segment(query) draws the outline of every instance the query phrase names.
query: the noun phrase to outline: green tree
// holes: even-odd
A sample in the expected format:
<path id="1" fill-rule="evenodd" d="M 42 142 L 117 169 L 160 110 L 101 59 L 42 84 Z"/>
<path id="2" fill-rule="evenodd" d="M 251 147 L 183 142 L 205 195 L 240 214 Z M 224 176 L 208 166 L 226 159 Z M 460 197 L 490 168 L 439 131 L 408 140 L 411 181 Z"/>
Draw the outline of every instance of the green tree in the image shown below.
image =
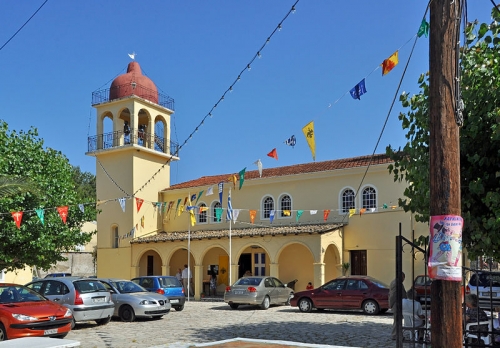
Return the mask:
<path id="1" fill-rule="evenodd" d="M 0 197 L 10 196 L 15 194 L 29 191 L 34 192 L 36 191 L 36 188 L 30 180 L 22 177 L 19 178 L 10 176 L 6 176 L 2 175 L 0 178 Z"/>
<path id="2" fill-rule="evenodd" d="M 84 213 L 79 209 L 78 204 L 84 203 L 78 195 L 73 178 L 73 169 L 64 155 L 60 152 L 50 148 L 44 148 L 42 140 L 38 138 L 37 130 L 32 128 L 27 132 L 20 132 L 10 131 L 6 122 L 0 120 L 0 175 L 15 178 L 29 178 L 37 189 L 37 194 L 30 191 L 20 191 L 13 195 L 0 196 L 0 246 L 0 268 L 10 271 L 28 266 L 36 266 L 42 269 L 47 269 L 58 261 L 65 260 L 61 253 L 72 250 L 75 245 L 85 244 L 90 241 L 92 233 L 83 233 L 79 230 L 84 222 L 95 219 L 96 212 L 94 204 L 84 206 Z M 64 224 L 56 208 L 60 206 L 69 206 L 66 224 Z M 10 213 L 22 210 L 23 214 L 20 229 L 16 225 Z M 36 209 L 44 209 L 44 221 L 43 225 L 37 214 Z"/>
<path id="3" fill-rule="evenodd" d="M 460 163 L 462 216 L 464 220 L 463 245 L 467 250 L 471 259 L 481 256 L 488 256 L 500 261 L 500 180 L 500 46 L 499 29 L 500 13 L 495 7 L 492 11 L 493 23 L 487 24 L 468 23 L 465 30 L 467 46 L 462 48 L 460 61 L 461 79 L 461 90 L 464 107 L 464 123 L 460 130 Z M 429 222 L 429 130 L 428 79 L 423 74 L 419 80 L 420 93 L 411 96 L 405 93 L 400 96 L 401 105 L 409 110 L 405 113 L 400 113 L 399 118 L 406 133 L 407 142 L 403 149 L 394 149 L 389 145 L 385 152 L 396 162 L 388 168 L 394 176 L 394 180 L 407 182 L 406 199 L 400 199 L 399 204 L 406 211 L 414 212 L 416 221 Z"/>

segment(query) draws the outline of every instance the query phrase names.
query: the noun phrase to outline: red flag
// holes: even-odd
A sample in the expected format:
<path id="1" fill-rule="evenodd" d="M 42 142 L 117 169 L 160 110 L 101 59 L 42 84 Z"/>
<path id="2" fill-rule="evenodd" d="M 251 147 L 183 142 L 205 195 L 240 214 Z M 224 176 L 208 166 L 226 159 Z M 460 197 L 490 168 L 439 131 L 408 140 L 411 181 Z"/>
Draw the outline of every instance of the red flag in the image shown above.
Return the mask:
<path id="1" fill-rule="evenodd" d="M 324 210 L 324 221 L 327 221 L 330 211 L 331 210 Z"/>
<path id="2" fill-rule="evenodd" d="M 278 160 L 278 157 L 276 148 L 275 147 L 272 151 L 267 154 L 267 156 L 274 158 L 277 160 Z"/>
<path id="3" fill-rule="evenodd" d="M 145 200 L 136 197 L 136 200 L 137 212 L 139 212 L 142 205 L 144 201 Z"/>
<path id="4" fill-rule="evenodd" d="M 57 209 L 61 218 L 64 224 L 65 223 L 66 225 L 66 220 L 68 213 L 68 206 L 60 206 L 62 207 L 57 207 Z"/>
<path id="5" fill-rule="evenodd" d="M 14 220 L 18 229 L 19 229 L 21 224 L 23 213 L 22 211 L 18 212 L 13 212 L 11 213 Z"/>

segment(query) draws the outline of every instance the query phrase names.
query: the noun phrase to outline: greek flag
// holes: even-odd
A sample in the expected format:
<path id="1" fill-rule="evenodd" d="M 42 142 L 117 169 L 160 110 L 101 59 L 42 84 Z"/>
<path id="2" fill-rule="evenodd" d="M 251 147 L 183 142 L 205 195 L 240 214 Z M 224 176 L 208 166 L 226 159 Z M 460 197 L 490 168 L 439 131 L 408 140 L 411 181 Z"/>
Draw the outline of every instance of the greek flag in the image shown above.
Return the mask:
<path id="1" fill-rule="evenodd" d="M 294 147 L 296 144 L 296 139 L 294 135 L 293 134 L 290 138 L 285 141 L 285 143 L 286 145 Z"/>
<path id="2" fill-rule="evenodd" d="M 232 220 L 233 215 L 233 211 L 231 201 L 231 189 L 229 190 L 228 199 L 228 205 L 226 219 L 228 221 Z"/>

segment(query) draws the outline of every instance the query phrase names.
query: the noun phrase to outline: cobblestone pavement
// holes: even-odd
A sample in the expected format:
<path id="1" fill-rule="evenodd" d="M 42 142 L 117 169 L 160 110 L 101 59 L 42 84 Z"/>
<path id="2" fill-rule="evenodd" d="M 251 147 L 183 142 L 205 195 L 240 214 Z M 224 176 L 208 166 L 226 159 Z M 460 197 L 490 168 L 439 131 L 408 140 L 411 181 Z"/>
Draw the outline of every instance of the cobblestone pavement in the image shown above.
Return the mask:
<path id="1" fill-rule="evenodd" d="M 278 340 L 317 344 L 353 347 L 395 347 L 395 342 L 390 339 L 392 324 L 392 313 L 370 316 L 356 311 L 330 311 L 302 313 L 295 307 L 279 306 L 264 310 L 249 306 L 243 306 L 236 310 L 231 309 L 225 302 L 191 301 L 186 303 L 185 308 L 181 313 L 173 310 L 160 320 L 139 320 L 135 322 L 127 323 L 115 319 L 105 326 L 98 326 L 93 322 L 79 323 L 65 338 L 80 341 L 82 348 L 136 348 L 162 347 L 177 348 L 185 348 L 197 344 L 230 339 L 238 337 L 256 339 Z"/>

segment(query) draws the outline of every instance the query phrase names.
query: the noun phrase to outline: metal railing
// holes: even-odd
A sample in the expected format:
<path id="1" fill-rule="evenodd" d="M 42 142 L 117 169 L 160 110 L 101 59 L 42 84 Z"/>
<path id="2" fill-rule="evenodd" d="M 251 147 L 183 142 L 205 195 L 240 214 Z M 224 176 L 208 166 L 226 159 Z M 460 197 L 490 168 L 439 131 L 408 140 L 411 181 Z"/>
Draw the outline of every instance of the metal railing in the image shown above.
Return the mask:
<path id="1" fill-rule="evenodd" d="M 178 153 L 179 145 L 175 142 L 172 141 L 168 142 L 165 138 L 136 129 L 132 129 L 129 131 L 116 131 L 93 136 L 88 137 L 88 152 L 94 152 L 100 150 L 108 149 L 133 144 L 143 146 L 154 150 L 160 152 L 173 155 Z"/>
<path id="2" fill-rule="evenodd" d="M 156 103 L 164 107 L 174 111 L 174 99 L 166 95 L 136 83 L 126 84 L 96 91 L 92 92 L 92 105 L 96 105 L 114 100 L 114 98 L 109 98 L 114 94 L 121 94 L 118 92 L 124 90 L 124 94 L 128 96 L 134 95 Z"/>

